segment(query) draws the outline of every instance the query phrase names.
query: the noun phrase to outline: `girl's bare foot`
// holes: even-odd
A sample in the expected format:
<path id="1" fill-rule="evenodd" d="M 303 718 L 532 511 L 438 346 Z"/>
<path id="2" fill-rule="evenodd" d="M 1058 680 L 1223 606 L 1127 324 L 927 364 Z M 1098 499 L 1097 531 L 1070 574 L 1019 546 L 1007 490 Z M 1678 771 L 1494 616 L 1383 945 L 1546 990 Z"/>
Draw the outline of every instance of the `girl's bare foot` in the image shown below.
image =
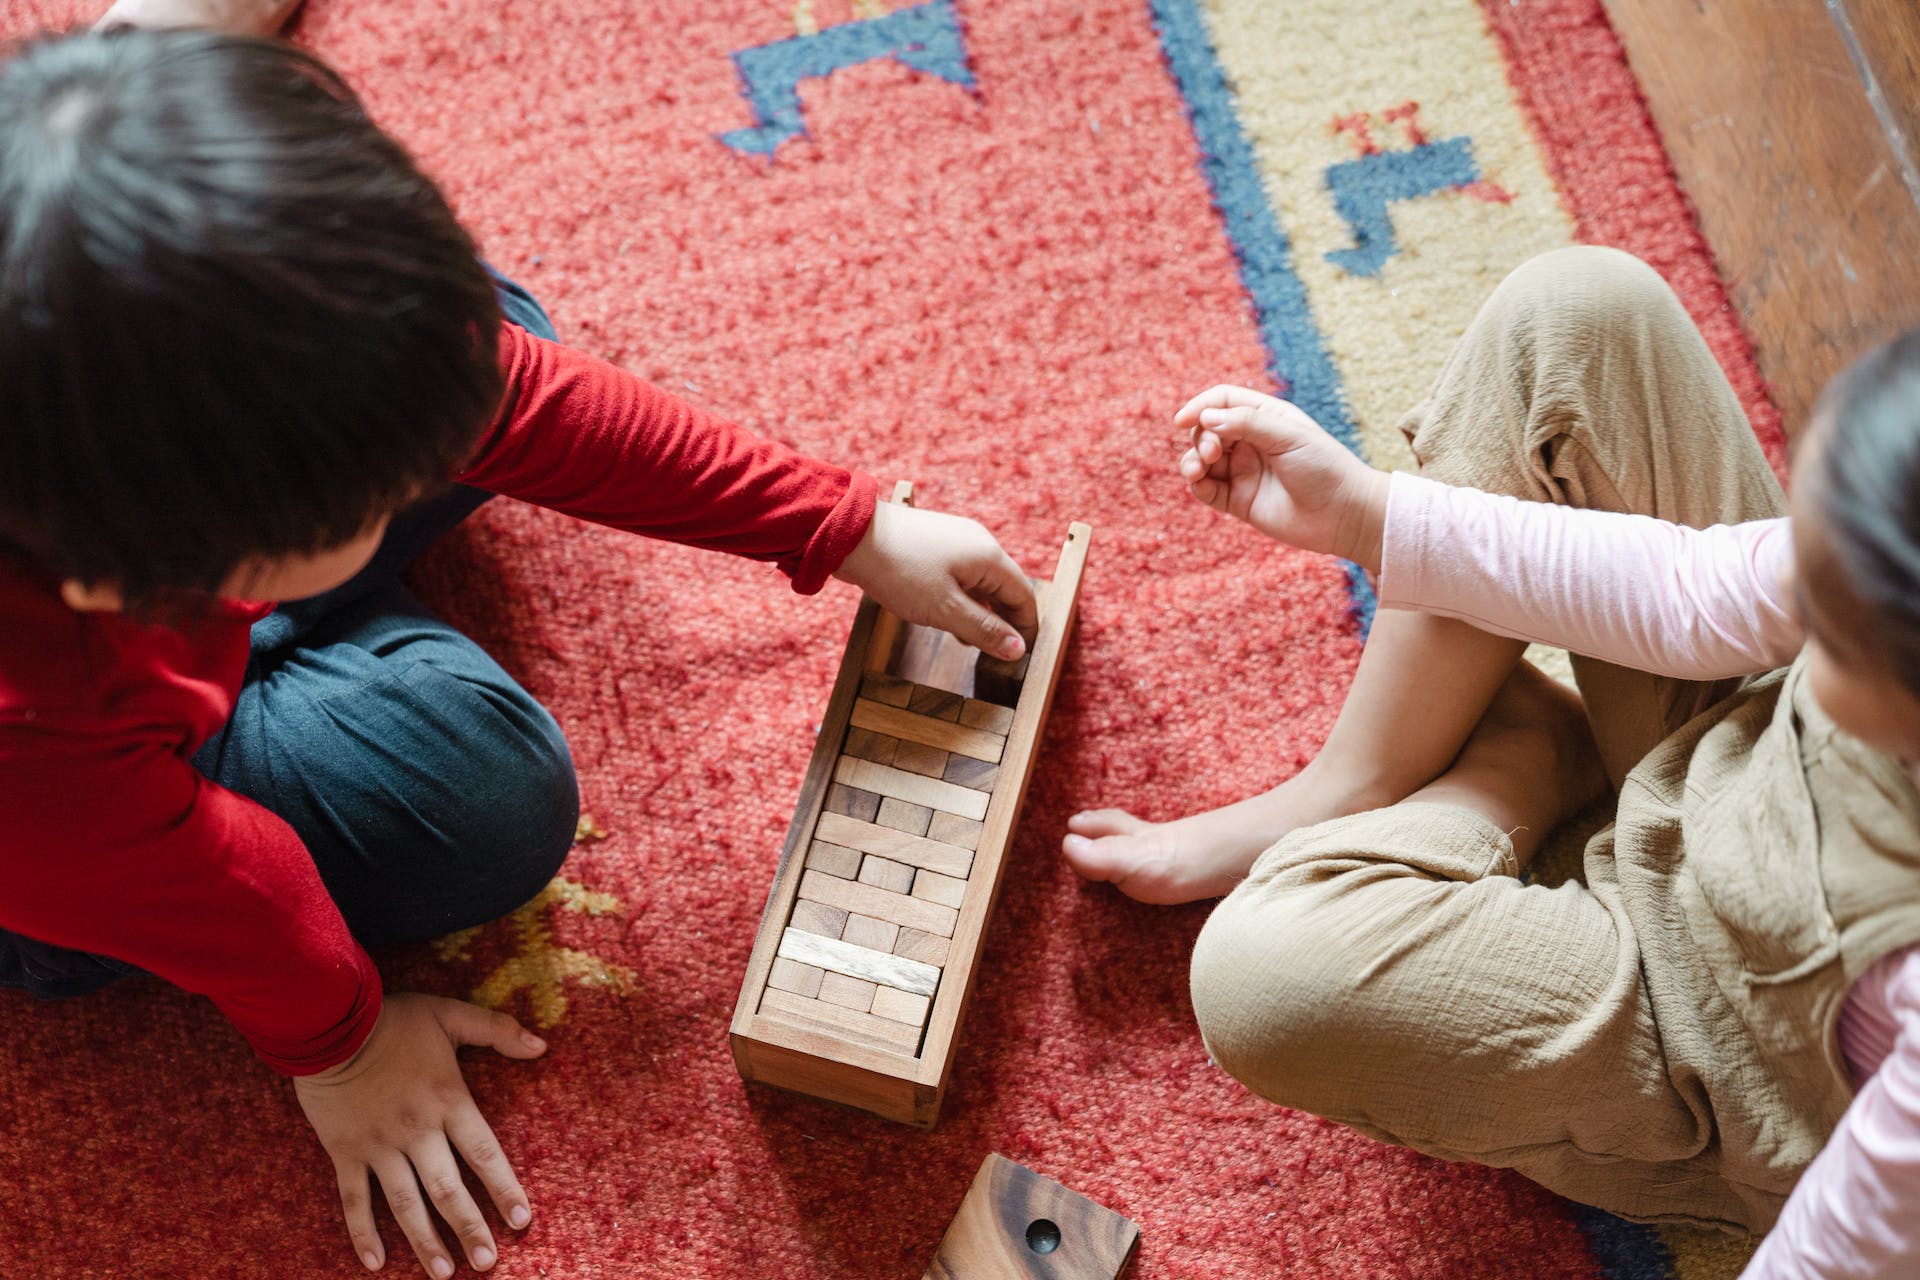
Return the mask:
<path id="1" fill-rule="evenodd" d="M 1260 853 L 1294 829 L 1377 806 L 1400 798 L 1331 779 L 1323 760 L 1317 760 L 1300 773 L 1272 790 L 1223 807 L 1165 823 L 1149 823 L 1117 808 L 1082 812 L 1070 818 L 1061 851 L 1074 870 L 1086 879 L 1113 883 L 1122 892 L 1142 902 L 1169 905 L 1223 896 L 1245 878 Z"/>
<path id="2" fill-rule="evenodd" d="M 302 0 L 117 0 L 96 25 L 100 27 L 127 26 L 150 28 L 205 27 L 237 35 L 270 36 L 279 34 Z"/>

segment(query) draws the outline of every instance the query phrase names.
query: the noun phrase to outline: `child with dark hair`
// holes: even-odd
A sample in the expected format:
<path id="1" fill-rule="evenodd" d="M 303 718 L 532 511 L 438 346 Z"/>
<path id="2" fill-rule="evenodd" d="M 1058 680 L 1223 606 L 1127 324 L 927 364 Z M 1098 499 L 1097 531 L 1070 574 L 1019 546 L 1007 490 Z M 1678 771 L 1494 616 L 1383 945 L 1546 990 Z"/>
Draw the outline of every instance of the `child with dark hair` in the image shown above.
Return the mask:
<path id="1" fill-rule="evenodd" d="M 1873 352 L 1829 388 L 1800 446 L 1790 508 L 1707 347 L 1659 276 L 1627 254 L 1585 247 L 1536 258 L 1502 284 L 1452 354 L 1431 395 L 1403 424 L 1423 474 L 1388 476 L 1363 464 L 1292 405 L 1239 387 L 1209 390 L 1176 415 L 1193 440 L 1179 467 L 1195 498 L 1291 545 L 1349 557 L 1377 574 L 1381 605 L 1348 698 L 1320 756 L 1273 792 L 1165 825 L 1109 809 L 1075 815 L 1063 851 L 1079 873 L 1155 903 L 1226 896 L 1200 934 L 1191 966 L 1194 1008 L 1213 1058 L 1262 1096 L 1438 1156 L 1511 1167 L 1574 1199 L 1633 1218 L 1771 1231 L 1749 1277 L 1906 1277 L 1920 1269 L 1920 450 L 1920 330 Z M 1585 847 L 1585 884 L 1529 884 L 1527 867 L 1549 831 L 1612 789 L 1615 819 Z M 1528 639 L 1572 650 L 1578 696 L 1519 660 Z"/>
<path id="2" fill-rule="evenodd" d="M 0 979 L 43 996 L 79 995 L 137 967 L 211 998 L 267 1063 L 286 1074 L 330 1157 L 354 1248 L 370 1269 L 386 1260 L 371 1210 L 371 1175 L 429 1275 L 455 1270 L 429 1214 L 437 1210 L 476 1269 L 494 1264 L 497 1245 L 460 1176 L 463 1157 L 507 1223 L 526 1226 L 530 1202 L 466 1090 L 454 1051 L 464 1043 L 527 1059 L 545 1047 L 508 1016 L 449 999 L 384 992 L 362 944 L 427 938 L 500 917 L 536 895 L 567 856 L 578 811 L 573 767 L 554 719 L 474 644 L 426 610 L 396 577 L 411 556 L 496 493 L 625 530 L 772 562 L 805 594 L 840 577 L 908 619 L 942 627 L 1000 657 L 1018 657 L 1037 620 L 1029 581 L 977 523 L 877 502 L 872 478 L 755 438 L 607 364 L 560 346 L 534 300 L 486 269 L 440 194 L 325 66 L 288 44 L 210 32 L 121 30 L 33 42 L 0 69 L 0 655 Z"/>

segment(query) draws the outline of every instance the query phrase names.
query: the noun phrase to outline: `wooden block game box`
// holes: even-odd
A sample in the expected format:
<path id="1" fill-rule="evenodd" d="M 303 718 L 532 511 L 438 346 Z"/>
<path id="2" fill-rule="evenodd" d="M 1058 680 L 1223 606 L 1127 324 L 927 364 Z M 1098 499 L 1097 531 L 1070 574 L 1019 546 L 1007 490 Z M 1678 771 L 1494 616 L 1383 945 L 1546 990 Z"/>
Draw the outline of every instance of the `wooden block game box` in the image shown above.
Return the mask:
<path id="1" fill-rule="evenodd" d="M 732 1053 L 743 1078 L 850 1105 L 899 1122 L 930 1128 L 937 1118 L 988 923 L 1074 618 L 1091 529 L 1073 523 L 1051 581 L 1036 582 L 1040 629 L 1027 659 L 1015 666 L 995 661 L 941 631 L 903 623 L 866 598 L 859 608 L 820 730 L 731 1023 Z M 902 485 L 894 500 L 910 501 L 910 488 Z"/>

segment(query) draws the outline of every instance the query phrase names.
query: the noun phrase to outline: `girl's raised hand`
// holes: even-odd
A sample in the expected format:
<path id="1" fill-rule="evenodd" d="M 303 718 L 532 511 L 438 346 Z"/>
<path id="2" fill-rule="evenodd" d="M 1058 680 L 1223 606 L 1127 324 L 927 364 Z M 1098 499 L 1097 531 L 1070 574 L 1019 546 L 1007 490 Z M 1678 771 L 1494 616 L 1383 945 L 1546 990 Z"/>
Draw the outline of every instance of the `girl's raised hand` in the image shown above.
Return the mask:
<path id="1" fill-rule="evenodd" d="M 1358 459 L 1297 406 L 1275 397 L 1241 387 L 1217 386 L 1194 398 L 1175 415 L 1175 425 L 1189 432 L 1191 444 L 1179 461 L 1179 472 L 1195 499 L 1292 546 L 1346 557 L 1373 571 L 1379 567 L 1389 476 Z"/>

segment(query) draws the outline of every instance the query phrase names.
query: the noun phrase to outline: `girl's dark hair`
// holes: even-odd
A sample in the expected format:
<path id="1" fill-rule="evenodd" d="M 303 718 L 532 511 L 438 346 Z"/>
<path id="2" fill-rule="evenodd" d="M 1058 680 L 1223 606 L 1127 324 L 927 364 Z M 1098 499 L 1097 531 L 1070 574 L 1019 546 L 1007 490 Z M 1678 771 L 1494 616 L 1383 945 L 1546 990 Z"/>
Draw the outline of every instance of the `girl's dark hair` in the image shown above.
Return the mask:
<path id="1" fill-rule="evenodd" d="M 35 40 L 0 68 L 0 539 L 58 577 L 115 586 L 135 608 L 170 593 L 211 591 L 246 558 L 314 552 L 344 543 L 458 469 L 504 394 L 497 358 L 498 302 L 473 244 L 438 191 L 332 71 L 290 44 L 196 31 L 119 30 Z"/>
<path id="2" fill-rule="evenodd" d="M 1816 415 L 1826 433 L 1810 474 L 1828 540 L 1853 592 L 1875 613 L 1874 643 L 1892 662 L 1896 676 L 1907 690 L 1920 696 L 1920 329 L 1914 329 L 1866 354 L 1835 379 L 1823 393 Z"/>

